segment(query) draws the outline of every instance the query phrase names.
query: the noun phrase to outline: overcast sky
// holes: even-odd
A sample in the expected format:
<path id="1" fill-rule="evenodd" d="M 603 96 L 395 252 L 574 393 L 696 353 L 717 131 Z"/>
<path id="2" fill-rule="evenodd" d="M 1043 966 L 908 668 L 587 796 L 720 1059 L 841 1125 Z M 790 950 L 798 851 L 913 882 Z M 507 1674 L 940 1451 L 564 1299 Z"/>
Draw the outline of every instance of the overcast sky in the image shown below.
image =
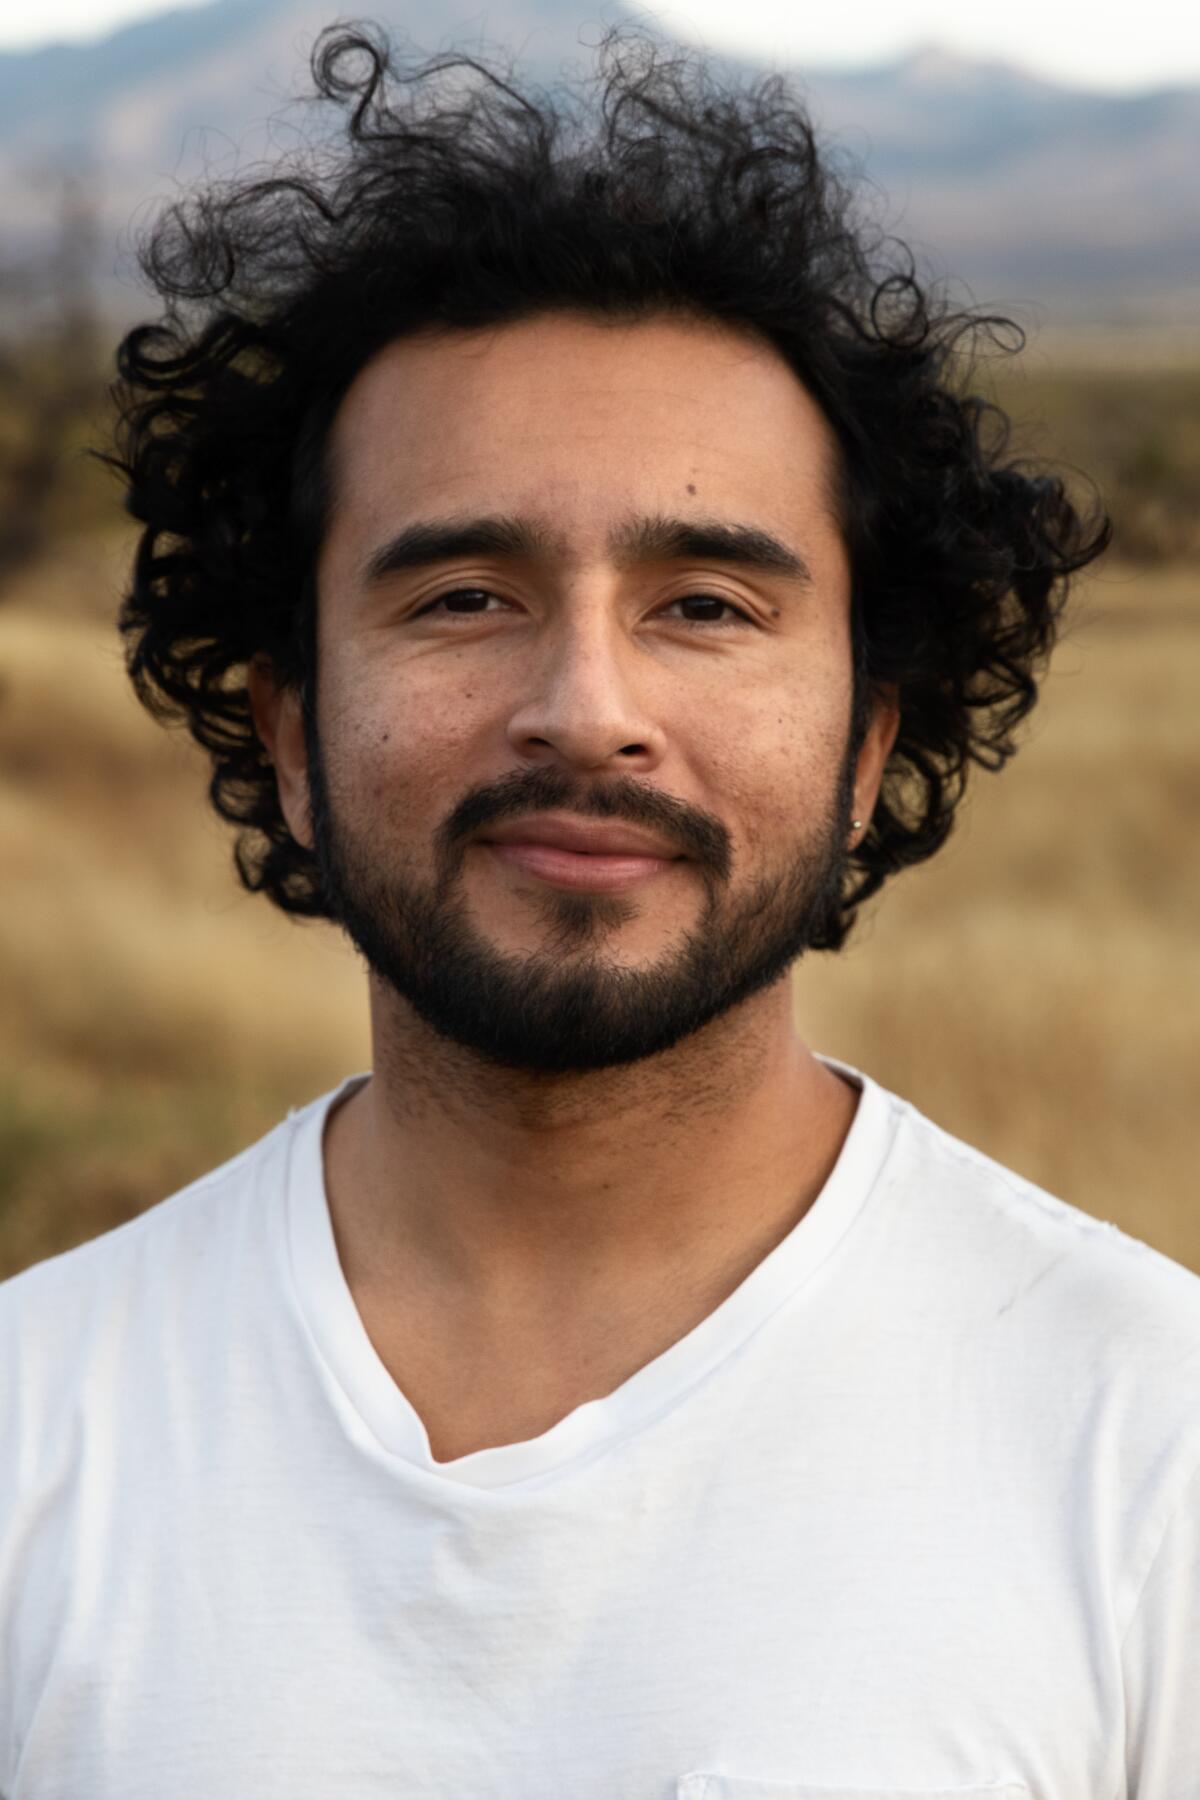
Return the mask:
<path id="1" fill-rule="evenodd" d="M 1200 7 L 1195 0 L 1146 0 L 1119 8 L 1105 0 L 1007 0 L 1000 6 L 972 8 L 960 0 L 908 0 L 901 9 L 894 0 L 853 0 L 853 4 L 815 5 L 795 0 L 655 0 L 639 10 L 655 12 L 675 32 L 774 61 L 857 63 L 879 61 L 930 41 L 972 56 L 998 57 L 1068 84 L 1122 90 L 1200 80 Z M 15 0 L 0 0 L 0 48 L 26 48 L 53 40 L 95 38 L 134 18 L 165 10 L 161 0 L 38 0 L 28 7 Z M 349 7 L 330 0 L 330 18 L 348 11 L 370 16 L 370 0 Z M 580 15 L 609 15 L 601 0 L 580 0 Z M 478 15 L 486 27 L 486 5 Z"/>

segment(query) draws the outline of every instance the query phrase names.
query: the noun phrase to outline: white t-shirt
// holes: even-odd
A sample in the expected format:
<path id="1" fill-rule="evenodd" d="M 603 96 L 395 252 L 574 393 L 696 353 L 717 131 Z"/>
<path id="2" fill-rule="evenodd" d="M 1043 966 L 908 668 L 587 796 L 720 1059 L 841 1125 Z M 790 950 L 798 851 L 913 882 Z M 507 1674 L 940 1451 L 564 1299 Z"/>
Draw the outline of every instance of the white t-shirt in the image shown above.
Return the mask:
<path id="1" fill-rule="evenodd" d="M 434 1463 L 421 1423 L 372 1350 L 339 1266 L 322 1184 L 321 1135 L 330 1096 L 295 1114 L 258 1145 L 135 1222 L 0 1288 L 0 1791 L 7 1800 L 823 1800 L 956 1796 L 958 1800 L 1197 1800 L 1200 1776 L 1200 1281 L 1174 1263 L 1006 1173 L 867 1080 L 855 1121 L 828 1185 L 789 1237 L 698 1327 L 608 1396 L 581 1407 L 536 1439 Z"/>

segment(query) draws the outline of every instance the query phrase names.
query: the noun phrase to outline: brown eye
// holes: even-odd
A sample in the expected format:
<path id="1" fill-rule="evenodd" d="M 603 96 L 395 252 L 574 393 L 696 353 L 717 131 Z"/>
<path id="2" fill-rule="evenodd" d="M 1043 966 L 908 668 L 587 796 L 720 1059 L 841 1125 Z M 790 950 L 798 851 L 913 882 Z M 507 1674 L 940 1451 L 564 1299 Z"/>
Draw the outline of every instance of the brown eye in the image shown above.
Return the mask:
<path id="1" fill-rule="evenodd" d="M 475 613 L 484 611 L 492 597 L 485 589 L 464 589 L 455 591 L 439 597 L 439 601 L 435 603 L 444 606 L 446 610 L 455 613 Z"/>
<path id="2" fill-rule="evenodd" d="M 671 608 L 679 608 L 678 615 L 687 622 L 701 624 L 730 625 L 749 622 L 747 615 L 729 601 L 713 595 L 697 594 L 682 597 L 670 603 Z"/>
<path id="3" fill-rule="evenodd" d="M 448 616 L 462 617 L 479 616 L 491 610 L 493 601 L 498 609 L 503 603 L 492 591 L 479 588 L 464 588 L 446 591 L 425 603 L 413 616 L 417 618 Z"/>

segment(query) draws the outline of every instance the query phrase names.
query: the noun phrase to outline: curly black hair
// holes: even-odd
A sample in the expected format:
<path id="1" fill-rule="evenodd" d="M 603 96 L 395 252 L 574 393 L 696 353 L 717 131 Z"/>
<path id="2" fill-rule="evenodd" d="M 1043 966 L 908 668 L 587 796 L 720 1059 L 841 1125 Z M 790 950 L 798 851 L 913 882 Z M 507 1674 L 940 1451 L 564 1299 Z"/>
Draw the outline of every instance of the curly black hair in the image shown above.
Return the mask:
<path id="1" fill-rule="evenodd" d="M 859 903 L 899 868 L 930 856 L 948 837 L 971 763 L 998 769 L 1015 750 L 1014 730 L 1033 705 L 1071 577 L 1108 544 L 1108 520 L 1078 511 L 1060 479 L 1010 458 L 1004 414 L 966 390 L 977 343 L 1020 345 L 1009 322 L 955 306 L 921 279 L 906 247 L 873 230 L 786 80 L 717 77 L 705 59 L 636 33 L 605 37 L 592 84 L 547 93 L 465 53 L 405 59 L 370 25 L 330 27 L 313 50 L 316 95 L 345 109 L 344 133 L 253 179 L 205 188 L 166 209 L 143 246 L 141 263 L 165 304 L 159 322 L 131 330 L 118 350 L 116 465 L 142 530 L 120 622 L 138 695 L 158 715 L 183 721 L 212 758 L 211 801 L 240 830 L 236 855 L 242 881 L 294 914 L 329 915 L 314 855 L 291 838 L 250 712 L 245 669 L 258 653 L 308 698 L 314 676 L 314 567 L 328 509 L 323 450 L 336 409 L 358 370 L 389 341 L 422 327 L 472 328 L 563 309 L 627 320 L 671 310 L 753 332 L 774 346 L 823 409 L 840 445 L 840 508 L 851 568 L 856 717 L 861 730 L 873 691 L 897 692 L 902 722 L 872 821 L 849 860 L 843 906 L 822 947 L 841 944 Z"/>

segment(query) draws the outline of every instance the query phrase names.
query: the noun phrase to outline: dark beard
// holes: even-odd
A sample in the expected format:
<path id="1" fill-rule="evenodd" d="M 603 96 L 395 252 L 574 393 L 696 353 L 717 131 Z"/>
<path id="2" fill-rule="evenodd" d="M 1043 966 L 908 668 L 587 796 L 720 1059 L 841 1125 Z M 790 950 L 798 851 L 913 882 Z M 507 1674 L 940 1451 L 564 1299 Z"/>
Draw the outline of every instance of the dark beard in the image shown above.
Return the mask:
<path id="1" fill-rule="evenodd" d="M 582 1072 L 629 1064 L 660 1053 L 780 978 L 803 950 L 828 940 L 841 908 L 855 761 L 848 747 L 832 811 L 800 854 L 733 905 L 726 899 L 731 863 L 729 835 L 717 820 L 624 776 L 589 787 L 558 767 L 520 771 L 467 795 L 436 834 L 436 877 L 429 887 L 403 882 L 370 858 L 367 844 L 349 844 L 332 812 L 315 726 L 307 732 L 310 803 L 316 855 L 329 908 L 368 963 L 436 1032 L 503 1066 L 546 1073 Z M 474 927 L 458 884 L 467 845 L 480 829 L 500 819 L 552 808 L 621 819 L 661 831 L 687 855 L 706 892 L 701 917 L 679 947 L 642 970 L 621 969 L 588 946 L 635 913 L 635 904 L 622 896 L 546 891 L 541 911 L 550 942 L 536 954 L 510 955 L 492 948 Z"/>

